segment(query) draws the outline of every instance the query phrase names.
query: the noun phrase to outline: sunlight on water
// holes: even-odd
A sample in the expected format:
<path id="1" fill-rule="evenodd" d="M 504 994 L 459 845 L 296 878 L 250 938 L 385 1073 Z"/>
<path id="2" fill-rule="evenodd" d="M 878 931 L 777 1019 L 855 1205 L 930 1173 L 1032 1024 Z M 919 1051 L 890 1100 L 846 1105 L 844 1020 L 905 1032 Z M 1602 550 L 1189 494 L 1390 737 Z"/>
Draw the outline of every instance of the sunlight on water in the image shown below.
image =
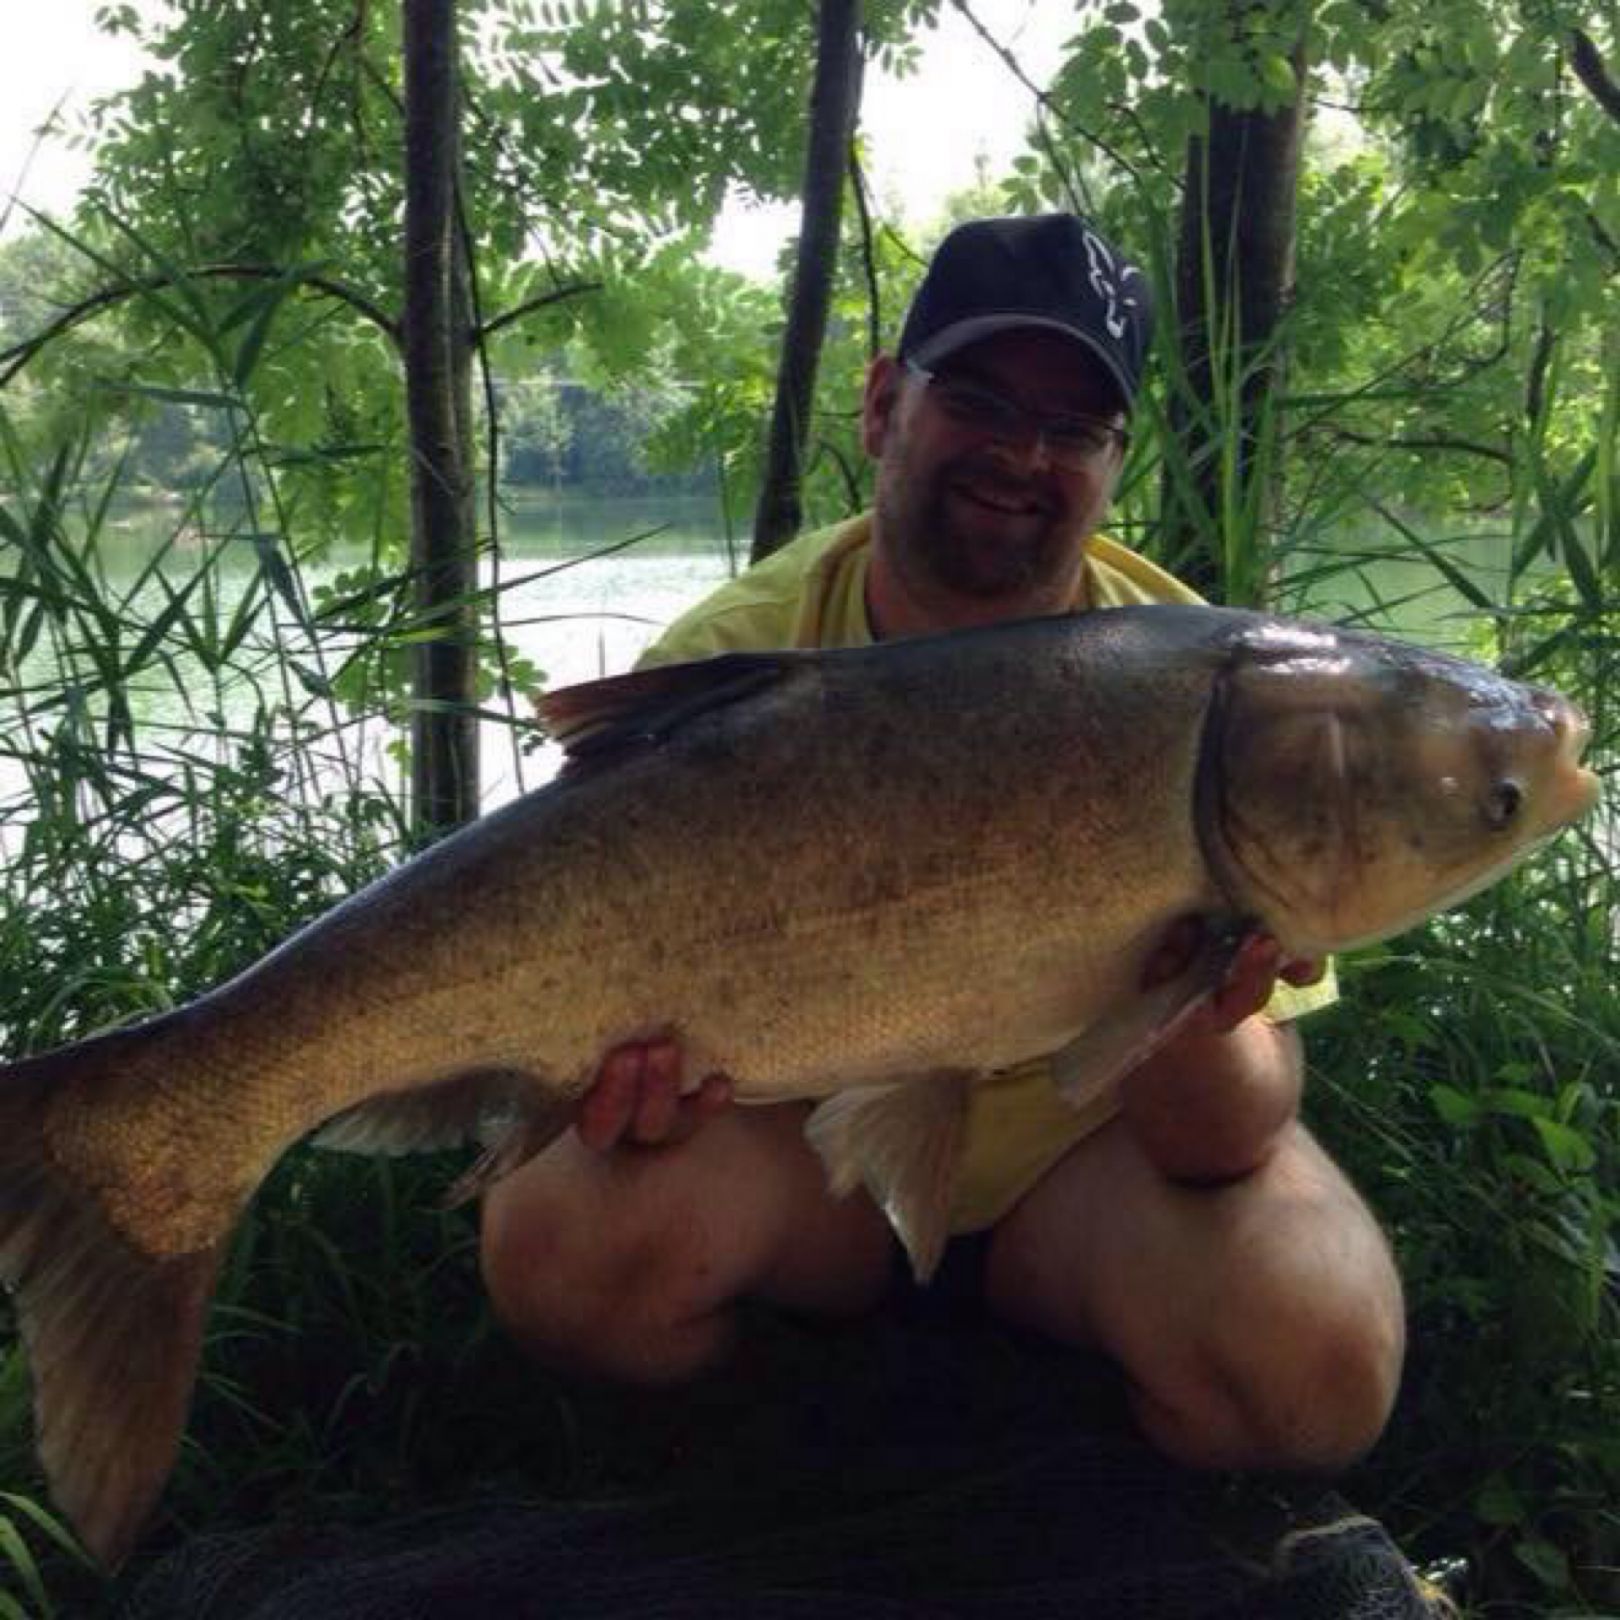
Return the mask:
<path id="1" fill-rule="evenodd" d="M 744 542 L 728 532 L 717 500 L 703 496 L 591 499 L 541 496 L 503 510 L 500 619 L 511 652 L 537 666 L 550 689 L 624 671 L 670 621 L 722 583 L 738 565 Z M 1423 558 L 1396 554 L 1388 537 L 1344 537 L 1314 554 L 1291 557 L 1279 591 L 1282 610 L 1385 631 L 1453 650 L 1479 653 L 1484 616 Z M 158 672 L 131 688 L 131 700 L 151 748 L 196 746 L 183 735 L 212 710 L 239 724 L 254 711 L 261 693 L 288 677 L 269 642 L 244 663 L 256 673 L 219 688 L 186 678 L 187 657 L 175 655 L 182 679 Z M 174 544 L 175 513 L 158 509 L 132 515 L 106 535 L 103 566 L 114 592 L 133 590 L 149 562 L 169 547 L 161 569 L 173 585 L 187 580 L 200 562 L 200 546 L 184 535 Z M 483 804 L 488 809 L 549 779 L 559 763 L 559 750 L 538 742 L 524 727 L 492 720 L 482 725 Z M 402 789 L 400 764 L 389 748 L 394 734 L 381 724 L 340 732 L 346 767 L 329 741 L 314 768 L 339 791 L 355 771 Z M 1492 596 L 1507 576 L 1510 552 L 1507 535 L 1475 533 L 1447 543 L 1460 570 Z M 214 571 L 224 613 L 262 576 L 250 544 L 226 544 Z M 310 593 L 369 562 L 369 553 L 351 547 L 303 565 L 303 585 Z M 27 784 L 19 762 L 0 756 L 0 803 L 14 803 Z M 56 680 L 60 675 L 42 647 L 31 661 L 31 679 Z M 297 624 L 283 611 L 281 635 L 298 640 Z M 162 600 L 143 595 L 148 616 Z M 483 584 L 496 582 L 486 566 Z"/>
<path id="2" fill-rule="evenodd" d="M 513 648 L 543 670 L 549 688 L 625 672 L 665 625 L 729 577 L 726 556 L 717 548 L 683 555 L 646 556 L 624 553 L 583 563 L 529 585 L 518 586 L 505 597 L 503 621 Z M 487 808 L 512 796 L 520 785 L 508 728 L 492 721 L 483 727 L 484 801 Z M 522 786 L 531 788 L 555 773 L 561 751 L 548 743 L 521 764 Z"/>
<path id="3" fill-rule="evenodd" d="M 553 688 L 626 670 L 665 624 L 728 577 L 734 561 L 717 501 L 699 495 L 660 498 L 538 500 L 503 513 L 500 622 L 512 653 L 534 664 Z M 265 697 L 307 700 L 266 635 L 245 642 L 230 674 L 215 683 L 174 638 L 170 663 L 130 680 L 127 694 L 138 724 L 143 767 L 163 772 L 178 753 L 207 746 L 211 713 L 242 727 Z M 170 508 L 136 510 L 107 524 L 99 555 L 106 601 L 132 604 L 135 623 L 149 622 L 164 606 L 163 587 L 146 573 L 154 562 L 170 589 L 183 589 L 204 562 L 205 545 Z M 401 767 L 389 748 L 392 730 L 375 723 L 334 731 L 310 750 L 317 778 L 338 790 L 356 773 L 401 787 Z M 513 726 L 491 721 L 482 727 L 485 808 L 546 780 L 556 770 L 558 751 L 547 746 L 521 756 Z M 64 662 L 43 639 L 17 674 L 47 732 L 59 716 L 51 701 L 80 679 L 96 690 L 93 663 L 82 655 Z M 0 806 L 14 810 L 0 834 L 2 847 L 29 817 L 27 773 L 10 751 L 24 745 L 14 703 L 0 700 Z M 263 588 L 260 560 L 247 542 L 227 541 L 209 573 L 220 619 L 227 619 L 246 592 Z M 343 658 L 341 638 L 318 656 L 288 609 L 277 603 L 275 616 L 283 649 L 306 667 L 330 674 Z M 370 563 L 367 549 L 347 546 L 301 565 L 301 584 L 309 595 Z M 493 585 L 496 572 L 486 565 L 481 584 Z"/>

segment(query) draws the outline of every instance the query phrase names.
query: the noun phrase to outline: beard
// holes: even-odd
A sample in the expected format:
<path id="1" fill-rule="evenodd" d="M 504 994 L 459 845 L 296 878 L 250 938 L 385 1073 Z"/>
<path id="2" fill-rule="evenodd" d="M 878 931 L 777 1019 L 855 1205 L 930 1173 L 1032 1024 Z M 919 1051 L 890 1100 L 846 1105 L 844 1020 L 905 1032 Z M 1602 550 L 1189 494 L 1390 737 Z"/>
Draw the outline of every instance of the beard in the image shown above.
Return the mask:
<path id="1" fill-rule="evenodd" d="M 1050 479 L 1013 477 L 991 455 L 973 455 L 938 469 L 930 479 L 907 477 L 899 466 L 879 482 L 875 507 L 889 553 L 909 589 L 923 600 L 944 596 L 990 603 L 1009 600 L 1037 612 L 1069 606 L 1074 592 L 1083 544 L 1061 491 Z"/>

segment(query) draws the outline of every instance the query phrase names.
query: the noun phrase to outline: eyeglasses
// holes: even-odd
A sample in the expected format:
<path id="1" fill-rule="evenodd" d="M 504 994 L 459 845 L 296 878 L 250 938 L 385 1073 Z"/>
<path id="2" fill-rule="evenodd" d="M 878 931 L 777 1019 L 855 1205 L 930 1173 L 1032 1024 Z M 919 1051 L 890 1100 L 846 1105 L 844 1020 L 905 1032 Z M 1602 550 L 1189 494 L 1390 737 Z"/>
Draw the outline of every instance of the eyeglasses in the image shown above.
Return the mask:
<path id="1" fill-rule="evenodd" d="M 930 390 L 930 396 L 950 419 L 968 429 L 999 440 L 1023 444 L 1033 436 L 1042 444 L 1051 463 L 1067 471 L 1081 471 L 1114 448 L 1122 450 L 1129 441 L 1125 429 L 1104 418 L 1076 413 L 1041 413 L 1030 409 L 981 384 L 958 377 L 944 376 L 907 360 L 905 369 Z"/>

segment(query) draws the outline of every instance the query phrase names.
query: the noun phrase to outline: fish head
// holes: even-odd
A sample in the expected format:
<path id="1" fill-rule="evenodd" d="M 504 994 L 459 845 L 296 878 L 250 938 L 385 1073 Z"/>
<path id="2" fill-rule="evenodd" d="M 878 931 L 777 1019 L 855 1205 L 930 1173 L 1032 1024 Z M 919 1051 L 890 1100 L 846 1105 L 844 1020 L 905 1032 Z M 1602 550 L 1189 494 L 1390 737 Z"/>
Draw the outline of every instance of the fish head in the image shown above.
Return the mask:
<path id="1" fill-rule="evenodd" d="M 1374 636 L 1280 621 L 1264 621 L 1239 637 L 1214 689 L 1200 760 L 1198 822 L 1205 855 L 1215 879 L 1238 910 L 1255 917 L 1292 953 L 1311 957 L 1388 937 L 1480 890 L 1597 802 L 1598 778 L 1580 762 L 1590 729 L 1579 709 L 1557 693 L 1517 683 L 1475 664 Z"/>

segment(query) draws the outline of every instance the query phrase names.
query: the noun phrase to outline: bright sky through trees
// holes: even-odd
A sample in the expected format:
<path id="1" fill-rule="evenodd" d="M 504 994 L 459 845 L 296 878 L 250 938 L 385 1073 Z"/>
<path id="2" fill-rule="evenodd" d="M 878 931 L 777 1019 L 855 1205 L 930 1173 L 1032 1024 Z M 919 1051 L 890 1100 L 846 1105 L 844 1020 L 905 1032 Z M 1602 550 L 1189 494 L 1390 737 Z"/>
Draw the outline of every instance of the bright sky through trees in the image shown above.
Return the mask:
<path id="1" fill-rule="evenodd" d="M 875 70 L 869 77 L 862 117 L 879 196 L 914 219 L 928 216 L 950 192 L 972 183 L 981 157 L 994 172 L 1019 147 L 1031 99 L 953 6 L 945 4 L 940 26 L 926 42 L 919 71 L 901 82 Z M 134 80 L 141 60 L 126 40 L 108 38 L 95 27 L 94 16 L 106 0 L 55 0 L 33 9 L 25 36 L 0 56 L 0 199 L 17 192 L 31 206 L 48 211 L 65 209 L 88 173 L 88 155 L 60 136 L 35 146 L 33 133 L 59 105 L 65 132 L 74 130 L 93 99 Z M 1011 48 L 1034 82 L 1043 83 L 1054 67 L 1064 38 L 1075 27 L 1071 8 L 1037 0 L 976 0 L 975 13 L 996 38 Z M 740 270 L 765 275 L 796 215 L 796 207 L 747 209 L 734 205 L 727 210 L 716 236 L 715 258 Z M 4 229 L 14 233 L 26 220 L 15 213 Z M 155 0 L 136 0 L 141 9 L 154 9 Z"/>

